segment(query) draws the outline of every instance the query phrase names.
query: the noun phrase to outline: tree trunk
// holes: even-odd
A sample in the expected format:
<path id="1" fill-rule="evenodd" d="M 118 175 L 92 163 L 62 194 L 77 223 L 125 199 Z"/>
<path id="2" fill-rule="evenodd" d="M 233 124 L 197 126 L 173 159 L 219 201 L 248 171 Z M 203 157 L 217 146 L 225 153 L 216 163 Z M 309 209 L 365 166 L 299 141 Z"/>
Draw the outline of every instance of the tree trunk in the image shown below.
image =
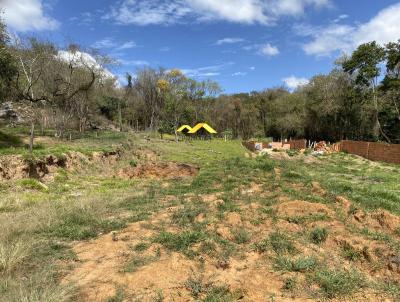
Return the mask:
<path id="1" fill-rule="evenodd" d="M 34 122 L 32 119 L 31 124 L 30 134 L 29 147 L 29 152 L 32 157 L 33 152 L 34 136 Z"/>

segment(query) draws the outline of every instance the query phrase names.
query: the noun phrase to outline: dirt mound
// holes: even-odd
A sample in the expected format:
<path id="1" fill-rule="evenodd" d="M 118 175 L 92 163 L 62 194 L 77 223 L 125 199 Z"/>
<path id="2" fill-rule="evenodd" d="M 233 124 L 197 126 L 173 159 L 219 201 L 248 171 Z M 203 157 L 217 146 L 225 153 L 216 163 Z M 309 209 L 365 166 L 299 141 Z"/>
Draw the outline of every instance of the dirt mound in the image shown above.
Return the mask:
<path id="1" fill-rule="evenodd" d="M 400 217 L 392 214 L 385 210 L 378 210 L 374 212 L 370 213 L 366 213 L 361 210 L 356 210 L 352 215 L 353 220 L 355 223 L 363 225 L 365 227 L 372 228 L 376 230 L 383 230 L 393 232 L 399 228 L 400 224 Z"/>
<path id="2" fill-rule="evenodd" d="M 199 168 L 191 165 L 179 163 L 169 162 L 162 162 L 156 163 L 152 162 L 150 163 L 139 164 L 137 167 L 128 167 L 124 168 L 117 173 L 117 177 L 126 178 L 130 179 L 133 178 L 180 178 L 193 176 L 198 174 Z"/>
<path id="3" fill-rule="evenodd" d="M 114 164 L 119 159 L 121 155 L 120 151 L 104 152 L 95 152 L 91 155 L 87 156 L 79 152 L 71 151 L 60 156 L 49 155 L 40 159 L 29 160 L 20 155 L 10 155 L 0 157 L 0 180 L 16 180 L 26 178 L 33 178 L 41 180 L 50 180 L 55 172 L 60 168 L 64 168 L 68 170 L 80 170 L 90 163 Z"/>
<path id="4" fill-rule="evenodd" d="M 281 204 L 276 207 L 278 215 L 281 216 L 289 217 L 306 216 L 322 214 L 322 215 L 333 216 L 334 212 L 325 205 L 317 203 L 313 203 L 305 201 L 295 200 L 297 201 L 291 201 L 285 202 Z"/>

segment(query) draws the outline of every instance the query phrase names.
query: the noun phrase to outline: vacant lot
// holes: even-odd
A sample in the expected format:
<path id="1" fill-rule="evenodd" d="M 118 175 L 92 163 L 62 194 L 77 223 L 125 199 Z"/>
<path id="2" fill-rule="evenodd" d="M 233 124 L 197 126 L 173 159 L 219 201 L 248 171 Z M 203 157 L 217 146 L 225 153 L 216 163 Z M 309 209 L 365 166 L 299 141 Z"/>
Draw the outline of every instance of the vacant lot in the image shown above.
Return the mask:
<path id="1" fill-rule="evenodd" d="M 377 163 L 344 154 L 333 154 L 317 158 L 309 155 L 278 152 L 269 157 L 253 157 L 237 141 L 198 141 L 177 143 L 144 134 L 104 133 L 69 142 L 60 142 L 48 137 L 40 137 L 32 159 L 23 147 L 26 138 L 16 130 L 0 136 L 0 288 L 0 301 L 283 301 L 399 301 L 400 294 L 400 166 Z M 3 142 L 12 140 L 12 146 Z"/>

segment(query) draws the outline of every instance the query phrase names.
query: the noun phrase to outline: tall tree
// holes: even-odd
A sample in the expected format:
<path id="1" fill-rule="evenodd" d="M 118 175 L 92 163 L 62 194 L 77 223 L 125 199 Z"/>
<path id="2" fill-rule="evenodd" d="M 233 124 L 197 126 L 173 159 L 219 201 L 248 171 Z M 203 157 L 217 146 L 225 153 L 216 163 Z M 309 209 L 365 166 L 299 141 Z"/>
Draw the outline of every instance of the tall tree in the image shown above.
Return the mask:
<path id="1" fill-rule="evenodd" d="M 343 70 L 348 73 L 355 76 L 355 83 L 361 87 L 367 89 L 371 89 L 373 109 L 372 119 L 373 117 L 373 135 L 375 139 L 378 139 L 381 134 L 384 139 L 390 142 L 389 137 L 384 133 L 379 117 L 379 102 L 377 89 L 378 83 L 378 78 L 381 73 L 380 65 L 385 57 L 385 49 L 373 41 L 373 42 L 362 44 L 355 50 L 350 58 L 343 63 Z"/>

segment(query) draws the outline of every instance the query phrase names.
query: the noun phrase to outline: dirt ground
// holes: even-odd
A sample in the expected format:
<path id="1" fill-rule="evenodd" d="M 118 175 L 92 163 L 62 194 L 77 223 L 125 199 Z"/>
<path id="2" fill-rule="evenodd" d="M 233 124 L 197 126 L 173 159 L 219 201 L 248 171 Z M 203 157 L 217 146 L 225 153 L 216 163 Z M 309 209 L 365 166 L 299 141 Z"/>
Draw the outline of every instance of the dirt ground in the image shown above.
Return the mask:
<path id="1" fill-rule="evenodd" d="M 196 301 L 187 280 L 194 279 L 204 285 L 226 285 L 231 292 L 238 293 L 234 301 L 321 301 L 320 297 L 312 298 L 312 293 L 320 289 L 315 285 L 289 292 L 282 291 L 287 278 L 295 276 L 307 285 L 306 274 L 287 272 L 277 272 L 274 268 L 273 262 L 276 257 L 271 251 L 259 252 L 253 245 L 275 231 L 283 232 L 295 237 L 317 227 L 329 228 L 329 236 L 322 245 L 307 244 L 300 239 L 295 241 L 295 247 L 302 255 L 315 257 L 333 267 L 350 267 L 350 262 L 342 260 L 340 256 L 344 247 L 360 256 L 355 266 L 369 278 L 374 278 L 398 280 L 400 276 L 400 261 L 393 250 L 386 245 L 348 231 L 349 224 L 358 228 L 366 228 L 382 232 L 394 233 L 400 222 L 400 218 L 385 211 L 380 210 L 372 213 L 350 210 L 352 202 L 339 195 L 334 204 L 323 204 L 301 200 L 291 200 L 283 197 L 273 208 L 276 216 L 267 218 L 256 224 L 251 222 L 253 218 L 259 215 L 262 205 L 257 202 L 247 203 L 239 201 L 241 211 L 227 213 L 222 221 L 216 220 L 217 208 L 225 203 L 220 197 L 224 192 L 219 193 L 187 197 L 188 201 L 196 197 L 207 210 L 196 217 L 197 222 L 205 222 L 207 230 L 227 240 L 233 240 L 233 229 L 240 227 L 245 229 L 252 234 L 251 241 L 246 243 L 240 253 L 225 260 L 200 253 L 194 258 L 187 257 L 181 253 L 169 250 L 159 243 L 154 243 L 153 239 L 159 232 L 156 226 L 165 225 L 168 232 L 177 233 L 183 230 L 173 223 L 173 214 L 184 206 L 178 206 L 157 214 L 147 221 L 134 223 L 125 229 L 117 233 L 106 234 L 92 241 L 78 243 L 73 247 L 78 259 L 71 273 L 66 276 L 63 282 L 72 282 L 80 288 L 80 298 L 84 301 L 108 301 L 117 294 L 120 288 L 124 291 L 124 301 L 156 301 L 157 292 L 162 292 L 165 301 Z M 331 301 L 395 301 L 368 288 L 348 298 L 332 298 Z M 257 195 L 263 193 L 259 184 L 251 184 L 248 188 L 241 188 L 242 194 Z M 148 260 L 133 271 L 126 271 L 126 265 L 136 257 Z M 139 253 L 134 247 L 144 242 L 148 244 L 146 250 Z M 314 184 L 320 194 L 325 194 L 319 184 Z M 306 221 L 302 224 L 296 223 L 296 219 Z M 312 217 L 324 217 L 320 222 Z"/>

